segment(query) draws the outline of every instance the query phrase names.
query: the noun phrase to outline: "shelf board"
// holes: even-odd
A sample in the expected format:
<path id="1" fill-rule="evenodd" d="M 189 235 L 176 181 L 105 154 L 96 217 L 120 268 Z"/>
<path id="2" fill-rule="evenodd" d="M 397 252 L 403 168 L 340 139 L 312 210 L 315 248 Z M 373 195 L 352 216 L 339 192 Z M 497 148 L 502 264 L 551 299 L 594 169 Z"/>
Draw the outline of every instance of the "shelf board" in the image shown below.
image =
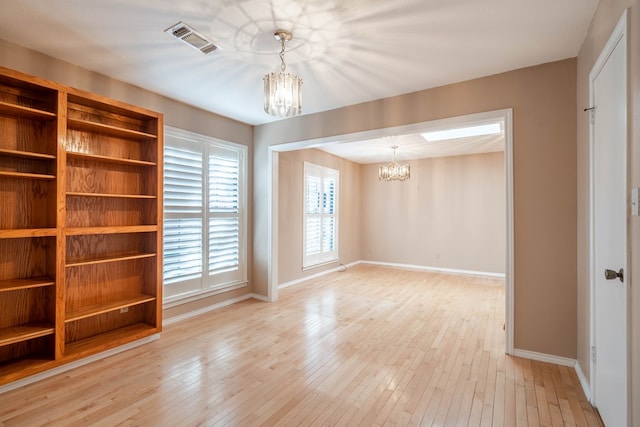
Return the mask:
<path id="1" fill-rule="evenodd" d="M 34 229 L 16 229 L 0 230 L 0 239 L 7 238 L 19 238 L 42 237 L 52 237 L 57 235 L 57 228 L 36 228 Z"/>
<path id="2" fill-rule="evenodd" d="M 137 199 L 156 199 L 158 196 L 150 195 L 123 194 L 99 193 L 72 192 L 67 192 L 66 194 L 67 196 L 82 197 L 91 197 L 112 198 L 116 198 Z"/>
<path id="3" fill-rule="evenodd" d="M 42 287 L 51 286 L 55 285 L 55 279 L 45 276 L 37 277 L 17 279 L 4 280 L 0 280 L 0 292 Z"/>
<path id="4" fill-rule="evenodd" d="M 117 262 L 140 259 L 155 257 L 157 255 L 154 253 L 132 253 L 128 254 L 123 254 L 106 257 L 95 258 L 78 260 L 72 260 L 66 264 L 66 267 L 74 267 L 107 263 L 113 262 Z"/>
<path id="5" fill-rule="evenodd" d="M 0 328 L 0 346 L 4 346 L 21 342 L 31 339 L 53 334 L 54 332 L 54 325 L 47 322 L 35 322 L 27 324 L 4 328 Z"/>
<path id="6" fill-rule="evenodd" d="M 56 365 L 56 363 L 53 356 L 49 357 L 44 354 L 31 354 L 26 356 L 3 362 L 0 366 L 0 385 L 8 384 L 12 382 L 33 374 L 39 373 Z"/>
<path id="7" fill-rule="evenodd" d="M 43 119 L 48 120 L 52 120 L 56 118 L 56 114 L 51 112 L 36 109 L 28 107 L 15 104 L 8 103 L 0 100 L 0 114 L 5 115 L 9 115 L 18 118 Z"/>
<path id="8" fill-rule="evenodd" d="M 0 171 L 0 177 L 6 177 L 21 178 L 32 179 L 53 180 L 56 178 L 55 175 L 43 174 L 25 173 L 21 172 L 5 171 Z"/>
<path id="9" fill-rule="evenodd" d="M 138 323 L 117 329 L 102 334 L 65 344 L 65 359 L 73 359 L 96 353 L 134 341 L 140 339 L 144 338 L 159 332 L 159 328 L 145 323 Z"/>
<path id="10" fill-rule="evenodd" d="M 0 148 L 0 155 L 4 155 L 14 157 L 34 159 L 42 159 L 49 160 L 57 158 L 55 155 L 46 154 L 42 153 L 17 150 Z"/>
<path id="11" fill-rule="evenodd" d="M 77 152 L 67 151 L 67 157 L 75 158 L 84 159 L 109 163 L 123 164 L 127 165 L 146 166 L 157 166 L 157 163 L 147 161 L 132 159 L 111 157 L 107 156 L 97 155 Z"/>
<path id="12" fill-rule="evenodd" d="M 67 313 L 65 321 L 66 323 L 75 321 L 122 309 L 149 302 L 155 301 L 157 297 L 141 294 L 136 296 L 116 301 L 88 306 L 80 308 L 71 312 Z"/>
<path id="13" fill-rule="evenodd" d="M 66 228 L 65 232 L 67 236 L 74 235 L 108 234 L 140 233 L 143 232 L 154 232 L 158 230 L 158 225 L 137 225 L 135 226 L 119 226 L 97 227 L 80 227 Z"/>
<path id="14" fill-rule="evenodd" d="M 140 140 L 141 139 L 157 139 L 157 136 L 149 133 L 113 126 L 86 120 L 68 118 L 67 123 L 70 128 L 85 131 L 99 132 L 109 136 Z"/>

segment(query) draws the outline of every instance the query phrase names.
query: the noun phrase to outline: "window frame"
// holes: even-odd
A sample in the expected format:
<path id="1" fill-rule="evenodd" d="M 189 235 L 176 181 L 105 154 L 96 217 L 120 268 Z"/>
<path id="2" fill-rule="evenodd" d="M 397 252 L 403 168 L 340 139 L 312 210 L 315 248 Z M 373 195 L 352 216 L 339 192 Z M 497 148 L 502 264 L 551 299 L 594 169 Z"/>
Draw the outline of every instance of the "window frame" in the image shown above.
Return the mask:
<path id="1" fill-rule="evenodd" d="M 340 171 L 335 169 L 305 161 L 303 167 L 303 197 L 302 208 L 303 212 L 302 270 L 312 269 L 320 266 L 339 261 L 339 181 Z M 322 190 L 322 202 L 319 202 L 320 214 L 312 214 L 308 213 L 307 205 L 308 195 L 308 176 L 320 177 L 320 187 Z M 320 243 L 321 248 L 319 253 L 307 254 L 308 230 L 307 224 L 310 215 L 320 218 Z M 335 179 L 335 187 L 333 191 L 333 213 L 329 214 L 324 212 L 325 182 L 328 179 Z M 333 250 L 328 251 L 323 248 L 325 218 L 329 217 L 333 219 Z"/>
<path id="2" fill-rule="evenodd" d="M 200 276 L 186 280 L 166 282 L 163 274 L 163 307 L 169 307 L 228 291 L 241 288 L 247 286 L 247 246 L 247 234 L 248 220 L 247 216 L 248 172 L 248 147 L 234 143 L 176 128 L 165 126 L 164 131 L 164 141 L 163 154 L 168 146 L 201 153 L 202 175 L 202 208 L 199 214 L 185 214 L 165 211 L 165 188 L 163 175 L 163 209 L 164 221 L 182 217 L 197 218 L 201 219 L 201 267 Z M 238 165 L 238 227 L 238 269 L 230 274 L 228 272 L 212 276 L 209 273 L 209 255 L 211 247 L 209 240 L 209 229 L 210 219 L 215 217 L 210 208 L 210 183 L 209 164 L 212 151 L 226 150 L 237 155 Z M 163 238 L 165 235 L 165 225 L 163 224 Z M 163 260 L 163 273 L 166 265 Z M 230 217 L 227 212 L 223 217 Z M 162 249 L 164 254 L 164 245 Z"/>

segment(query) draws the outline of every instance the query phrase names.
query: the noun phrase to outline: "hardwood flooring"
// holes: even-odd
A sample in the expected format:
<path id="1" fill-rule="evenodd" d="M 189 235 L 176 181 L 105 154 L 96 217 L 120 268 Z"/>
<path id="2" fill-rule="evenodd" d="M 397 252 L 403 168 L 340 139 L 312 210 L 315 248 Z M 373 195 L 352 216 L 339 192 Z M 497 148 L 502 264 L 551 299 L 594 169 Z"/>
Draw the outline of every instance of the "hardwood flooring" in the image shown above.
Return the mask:
<path id="1" fill-rule="evenodd" d="M 502 280 L 441 274 L 359 265 L 345 272 L 333 273 L 281 291 L 277 304 L 249 300 L 166 327 L 160 340 L 0 395 L 0 423 L 9 426 L 63 425 L 68 426 L 197 426 L 404 426 L 413 425 L 436 426 L 600 426 L 599 420 L 583 394 L 573 369 L 504 355 L 504 296 Z"/>

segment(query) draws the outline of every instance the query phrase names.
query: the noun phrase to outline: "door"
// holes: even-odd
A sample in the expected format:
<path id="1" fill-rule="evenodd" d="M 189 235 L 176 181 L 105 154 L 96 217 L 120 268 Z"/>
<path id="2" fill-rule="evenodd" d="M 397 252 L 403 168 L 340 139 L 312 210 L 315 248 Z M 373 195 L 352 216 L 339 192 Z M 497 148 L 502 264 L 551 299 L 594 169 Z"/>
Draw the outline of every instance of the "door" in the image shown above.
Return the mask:
<path id="1" fill-rule="evenodd" d="M 626 104 L 626 13 L 605 48 L 591 74 L 592 116 L 592 226 L 592 294 L 593 299 L 592 374 L 594 402 L 607 426 L 627 426 L 627 281 L 625 275 L 627 254 L 626 205 L 626 155 L 627 137 Z"/>

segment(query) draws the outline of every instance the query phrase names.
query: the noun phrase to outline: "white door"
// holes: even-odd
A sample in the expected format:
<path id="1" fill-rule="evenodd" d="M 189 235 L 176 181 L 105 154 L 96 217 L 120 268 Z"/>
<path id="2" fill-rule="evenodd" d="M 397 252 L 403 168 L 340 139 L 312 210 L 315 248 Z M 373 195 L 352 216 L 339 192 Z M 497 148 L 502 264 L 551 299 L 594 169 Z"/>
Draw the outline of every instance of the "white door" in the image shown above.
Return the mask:
<path id="1" fill-rule="evenodd" d="M 626 99 L 626 13 L 598 61 L 591 74 L 592 104 L 595 108 L 592 117 L 592 188 L 593 206 L 592 253 L 593 341 L 592 380 L 594 384 L 594 402 L 607 426 L 627 426 L 627 281 L 623 274 L 626 269 L 627 250 L 626 235 L 626 151 L 627 138 Z"/>

